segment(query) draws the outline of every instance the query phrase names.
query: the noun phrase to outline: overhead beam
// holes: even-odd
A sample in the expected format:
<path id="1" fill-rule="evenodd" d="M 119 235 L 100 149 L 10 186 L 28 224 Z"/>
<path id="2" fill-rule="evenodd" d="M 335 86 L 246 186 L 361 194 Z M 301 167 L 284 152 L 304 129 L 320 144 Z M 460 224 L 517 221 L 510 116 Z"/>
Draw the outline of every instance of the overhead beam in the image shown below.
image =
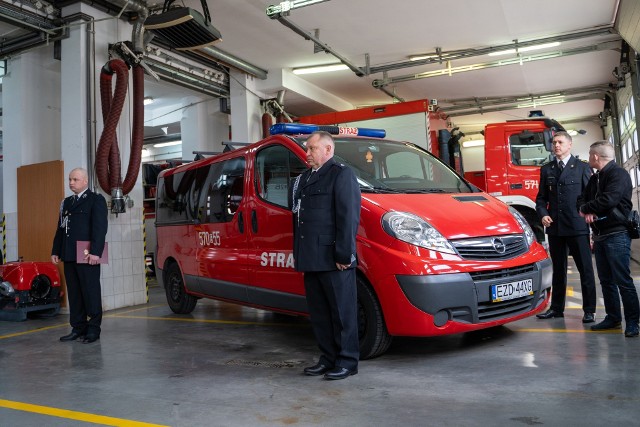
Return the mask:
<path id="1" fill-rule="evenodd" d="M 565 50 L 528 55 L 524 55 L 513 58 L 455 67 L 451 67 L 450 63 L 443 69 L 401 76 L 389 77 L 382 79 L 376 79 L 371 82 L 374 88 L 381 88 L 391 84 L 417 80 L 427 78 L 445 76 L 449 76 L 456 73 L 474 71 L 510 65 L 520 65 L 524 63 L 563 57 L 604 50 L 610 50 L 620 47 L 620 40 L 604 42 L 599 44 Z"/>

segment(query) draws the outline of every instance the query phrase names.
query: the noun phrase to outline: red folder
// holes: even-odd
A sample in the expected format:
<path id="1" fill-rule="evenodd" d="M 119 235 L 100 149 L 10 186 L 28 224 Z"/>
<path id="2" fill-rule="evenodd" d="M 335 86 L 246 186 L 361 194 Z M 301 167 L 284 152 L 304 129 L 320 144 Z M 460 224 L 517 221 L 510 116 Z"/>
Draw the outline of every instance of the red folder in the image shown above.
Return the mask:
<path id="1" fill-rule="evenodd" d="M 89 254 L 90 246 L 90 241 L 77 241 L 76 262 L 85 264 L 88 263 L 88 258 L 84 258 Z M 108 243 L 105 242 L 104 250 L 99 260 L 99 264 L 108 264 Z"/>

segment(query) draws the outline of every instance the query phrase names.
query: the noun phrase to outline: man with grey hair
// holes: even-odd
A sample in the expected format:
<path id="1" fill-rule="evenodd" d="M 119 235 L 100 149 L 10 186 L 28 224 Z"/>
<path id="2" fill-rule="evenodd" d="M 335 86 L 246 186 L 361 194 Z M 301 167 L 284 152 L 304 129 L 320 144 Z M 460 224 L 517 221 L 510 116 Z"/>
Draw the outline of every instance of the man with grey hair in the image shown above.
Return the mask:
<path id="1" fill-rule="evenodd" d="M 297 178 L 293 186 L 294 240 L 295 270 L 303 272 L 307 304 L 311 323 L 321 354 L 317 364 L 304 369 L 304 375 L 315 376 L 323 375 L 326 380 L 341 380 L 358 373 L 359 349 L 356 271 L 356 238 L 360 215 L 361 197 L 359 186 L 354 173 L 348 166 L 337 162 L 334 158 L 335 141 L 328 132 L 318 131 L 311 134 L 306 142 L 307 161 L 310 168 Z"/>
<path id="2" fill-rule="evenodd" d="M 632 185 L 629 173 L 615 162 L 614 147 L 607 141 L 602 140 L 591 144 L 589 152 L 589 165 L 596 170 L 582 195 L 577 202 L 579 213 L 591 227 L 593 234 L 596 264 L 605 306 L 606 316 L 603 321 L 590 327 L 593 331 L 620 329 L 622 317 L 620 299 L 624 308 L 626 337 L 637 337 L 639 333 L 640 304 L 629 266 L 631 240 L 626 223 L 628 215 L 633 207 L 631 199 Z"/>

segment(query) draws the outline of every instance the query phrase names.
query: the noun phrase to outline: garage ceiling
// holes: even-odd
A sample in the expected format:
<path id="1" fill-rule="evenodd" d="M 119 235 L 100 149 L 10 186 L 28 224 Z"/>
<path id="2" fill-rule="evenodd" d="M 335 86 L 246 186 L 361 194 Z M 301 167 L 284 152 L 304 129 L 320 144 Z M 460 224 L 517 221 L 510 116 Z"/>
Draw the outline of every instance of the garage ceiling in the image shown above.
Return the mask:
<path id="1" fill-rule="evenodd" d="M 564 55 L 576 49 L 593 49 L 588 52 L 549 59 L 394 83 L 385 86 L 386 93 L 373 87 L 372 81 L 386 78 L 382 72 L 360 77 L 350 70 L 296 76 L 320 89 L 339 98 L 354 108 L 394 102 L 388 92 L 406 101 L 426 98 L 438 100 L 444 113 L 461 99 L 481 101 L 496 97 L 534 96 L 573 90 L 584 100 L 536 107 L 560 121 L 586 117 L 595 118 L 603 108 L 602 88 L 617 80 L 611 73 L 620 61 L 620 39 L 612 29 L 616 15 L 618 0 L 540 0 L 535 2 L 520 0 L 445 1 L 407 0 L 392 2 L 365 0 L 331 0 L 292 10 L 286 19 L 315 37 L 351 63 L 365 69 L 368 62 L 372 68 L 404 62 L 413 54 L 476 50 L 600 29 L 599 34 L 563 42 L 557 47 L 521 54 L 523 59 L 532 54 L 560 52 Z M 341 62 L 334 56 L 324 52 L 314 53 L 314 42 L 305 39 L 265 13 L 266 7 L 280 3 L 268 0 L 208 0 L 213 25 L 222 33 L 222 41 L 214 46 L 268 71 L 271 76 L 300 67 Z M 388 71 L 386 77 L 391 79 L 432 71 L 486 63 L 517 57 L 516 54 L 497 57 L 484 54 L 462 59 Z M 289 115 L 300 116 L 333 111 L 332 106 L 317 102 L 302 90 L 285 88 L 284 106 Z M 474 114 L 452 117 L 453 122 L 467 131 L 479 129 L 486 123 L 527 116 L 530 107 L 483 114 Z M 275 97 L 277 87 L 267 88 L 266 97 Z M 201 11 L 199 1 L 188 1 L 188 6 Z M 159 100 L 161 93 L 148 94 Z M 148 90 L 157 91 L 161 86 L 155 85 Z"/>
<path id="2" fill-rule="evenodd" d="M 478 130 L 486 123 L 524 117 L 532 107 L 487 112 L 507 107 L 499 105 L 489 107 L 487 103 L 498 97 L 507 97 L 515 105 L 515 97 L 535 99 L 537 108 L 562 122 L 585 118 L 595 119 L 603 108 L 603 90 L 617 80 L 611 73 L 620 61 L 620 39 L 612 29 L 616 19 L 618 0 L 539 0 L 535 2 L 522 0 L 404 0 L 397 2 L 374 0 L 328 0 L 292 10 L 284 19 L 311 35 L 339 56 L 362 70 L 392 68 L 394 64 L 407 63 L 410 55 L 443 53 L 441 62 L 375 72 L 359 77 L 351 70 L 294 76 L 295 85 L 281 86 L 274 77 L 283 74 L 289 76 L 293 68 L 341 62 L 333 54 L 314 51 L 314 42 L 301 36 L 265 13 L 268 6 L 280 4 L 272 0 L 207 0 L 213 24 L 222 33 L 222 40 L 215 47 L 269 72 L 267 81 L 256 79 L 257 92 L 265 99 L 275 98 L 279 90 L 285 89 L 284 108 L 291 116 L 300 116 L 394 102 L 391 93 L 401 100 L 437 99 L 443 112 L 450 113 L 452 122 L 467 132 Z M 536 40 L 561 37 L 587 31 L 596 31 L 589 37 L 570 37 L 558 46 L 533 52 L 520 53 L 521 63 L 450 74 L 446 72 L 436 77 L 413 79 L 412 75 L 473 65 L 493 63 L 498 60 L 518 58 L 516 54 L 498 57 L 485 54 L 506 45 L 532 43 Z M 148 77 L 144 95 L 153 97 L 157 102 L 145 108 L 145 117 L 157 117 L 185 106 L 185 98 L 199 94 L 165 82 L 156 83 Z M 157 134 L 162 127 L 178 128 L 175 115 L 168 114 L 166 123 L 155 122 L 145 130 L 148 135 Z M 539 106 L 540 98 L 560 93 L 578 101 Z M 23 30 L 9 24 L 1 24 L 0 29 L 3 39 L 10 38 Z M 528 56 L 554 52 L 558 57 L 526 63 Z M 460 104 L 484 104 L 483 114 L 470 114 L 478 110 L 460 110 Z M 472 54 L 474 50 L 486 52 L 446 62 L 446 55 Z M 186 0 L 185 5 L 202 11 L 199 0 Z M 384 91 L 374 88 L 373 81 L 385 81 Z M 162 2 L 147 2 L 149 9 L 162 8 Z M 72 3 L 67 0 L 51 2 L 56 6 Z M 585 53 L 569 54 L 578 50 Z"/>

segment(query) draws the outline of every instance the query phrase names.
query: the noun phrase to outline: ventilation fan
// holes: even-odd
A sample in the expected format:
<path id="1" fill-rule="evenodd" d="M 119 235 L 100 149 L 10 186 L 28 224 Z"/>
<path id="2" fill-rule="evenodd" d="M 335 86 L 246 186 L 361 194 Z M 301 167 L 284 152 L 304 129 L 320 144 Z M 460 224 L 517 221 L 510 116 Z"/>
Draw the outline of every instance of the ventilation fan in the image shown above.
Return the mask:
<path id="1" fill-rule="evenodd" d="M 211 25 L 211 20 L 206 2 L 206 0 L 201 0 L 204 16 L 199 12 L 187 7 L 180 7 L 170 8 L 174 0 L 166 0 L 163 9 L 162 13 L 150 15 L 145 21 L 144 25 L 145 29 L 150 31 L 162 39 L 170 46 L 178 50 L 190 50 L 202 48 L 213 44 L 221 40 L 221 34 L 216 28 Z"/>

